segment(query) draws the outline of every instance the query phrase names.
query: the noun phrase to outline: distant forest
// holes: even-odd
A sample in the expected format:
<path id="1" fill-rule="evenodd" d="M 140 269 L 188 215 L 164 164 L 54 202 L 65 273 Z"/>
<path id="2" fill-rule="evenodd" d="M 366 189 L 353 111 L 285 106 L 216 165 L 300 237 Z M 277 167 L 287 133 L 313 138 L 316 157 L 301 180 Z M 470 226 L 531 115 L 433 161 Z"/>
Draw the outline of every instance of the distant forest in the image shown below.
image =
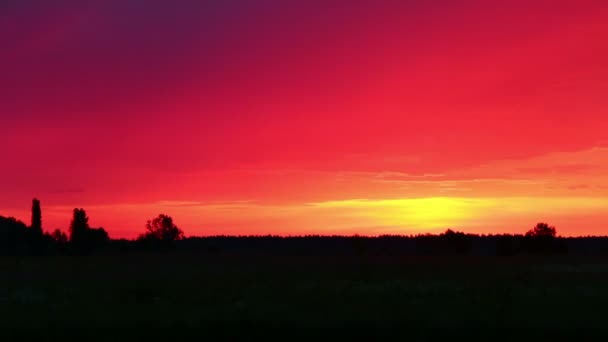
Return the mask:
<path id="1" fill-rule="evenodd" d="M 235 255 L 246 254 L 264 255 L 333 256 L 475 255 L 482 256 L 510 256 L 522 254 L 608 255 L 608 237 L 559 237 L 556 228 L 546 223 L 539 223 L 527 232 L 520 234 L 479 235 L 463 233 L 449 229 L 440 234 L 396 235 L 385 235 L 376 237 L 348 236 L 326 236 L 312 235 L 287 237 L 275 236 L 233 236 L 185 237 L 183 231 L 177 227 L 170 216 L 162 214 L 148 221 L 143 232 L 135 240 L 111 239 L 105 229 L 89 227 L 87 211 L 76 207 L 67 234 L 58 229 L 45 233 L 42 228 L 42 211 L 39 199 L 33 199 L 30 226 L 12 217 L 0 217 L 0 255 L 80 255 L 125 252 L 186 252 Z"/>

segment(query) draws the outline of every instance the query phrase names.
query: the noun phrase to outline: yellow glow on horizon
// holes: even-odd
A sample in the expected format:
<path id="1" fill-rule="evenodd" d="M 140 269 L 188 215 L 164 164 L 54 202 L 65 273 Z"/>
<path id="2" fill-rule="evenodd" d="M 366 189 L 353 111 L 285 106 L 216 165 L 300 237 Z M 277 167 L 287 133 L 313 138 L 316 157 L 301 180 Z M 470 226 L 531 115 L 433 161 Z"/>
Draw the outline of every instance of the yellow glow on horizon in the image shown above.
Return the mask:
<path id="1" fill-rule="evenodd" d="M 474 218 L 485 208 L 490 208 L 496 205 L 495 199 L 475 199 L 440 197 L 433 197 L 429 198 L 399 199 L 390 199 L 374 200 L 362 199 L 322 202 L 312 204 L 318 208 L 349 210 L 353 215 L 365 217 L 377 220 L 377 224 L 391 226 L 401 226 L 411 228 L 429 229 L 439 228 L 462 223 Z"/>
<path id="2" fill-rule="evenodd" d="M 542 197 L 470 198 L 448 197 L 431 197 L 427 198 L 395 199 L 357 199 L 311 203 L 310 205 L 330 215 L 338 214 L 357 218 L 364 222 L 372 223 L 379 226 L 400 227 L 407 229 L 423 230 L 487 224 L 489 218 L 508 221 L 512 216 L 542 220 L 547 216 L 555 217 L 565 212 L 574 213 L 581 213 L 603 209 L 608 209 L 608 201 L 604 198 L 552 198 Z"/>
<path id="3" fill-rule="evenodd" d="M 297 203 L 263 203 L 247 200 L 227 202 L 167 201 L 149 203 L 126 203 L 107 205 L 87 206 L 87 211 L 92 219 L 92 224 L 113 227 L 118 234 L 138 233 L 142 231 L 145 220 L 159 213 L 167 213 L 174 217 L 178 225 L 189 235 L 211 235 L 220 234 L 237 235 L 276 234 L 280 235 L 323 234 L 365 235 L 435 233 L 449 228 L 474 233 L 523 233 L 538 222 L 547 222 L 556 226 L 559 234 L 570 236 L 580 235 L 579 230 L 595 223 L 593 234 L 606 234 L 606 229 L 595 222 L 604 222 L 608 211 L 608 197 L 575 197 L 557 198 L 545 196 L 541 197 L 443 197 L 350 199 Z M 48 206 L 45 211 L 46 215 L 53 218 L 69 218 L 73 207 L 69 206 Z M 124 225 L 123 218 L 130 214 L 142 218 Z M 24 211 L 18 216 L 26 218 L 29 213 Z"/>

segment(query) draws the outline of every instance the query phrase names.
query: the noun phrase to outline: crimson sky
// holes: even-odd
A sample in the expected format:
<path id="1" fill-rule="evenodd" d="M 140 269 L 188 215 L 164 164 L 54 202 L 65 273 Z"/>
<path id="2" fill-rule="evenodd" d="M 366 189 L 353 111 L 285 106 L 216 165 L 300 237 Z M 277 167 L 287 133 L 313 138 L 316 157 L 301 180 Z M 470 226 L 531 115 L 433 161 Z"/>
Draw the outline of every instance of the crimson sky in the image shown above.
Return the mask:
<path id="1" fill-rule="evenodd" d="M 146 220 L 162 212 L 171 215 L 187 234 L 405 234 L 440 231 L 448 227 L 472 233 L 523 232 L 539 221 L 549 221 L 564 235 L 608 234 L 608 3 L 604 1 L 417 1 L 335 0 L 280 1 L 263 0 L 171 1 L 99 0 L 49 1 L 7 0 L 0 3 L 0 214 L 28 221 L 32 196 L 42 199 L 44 229 L 66 228 L 73 207 L 85 207 L 94 226 L 104 226 L 113 237 L 133 237 L 141 231 Z"/>

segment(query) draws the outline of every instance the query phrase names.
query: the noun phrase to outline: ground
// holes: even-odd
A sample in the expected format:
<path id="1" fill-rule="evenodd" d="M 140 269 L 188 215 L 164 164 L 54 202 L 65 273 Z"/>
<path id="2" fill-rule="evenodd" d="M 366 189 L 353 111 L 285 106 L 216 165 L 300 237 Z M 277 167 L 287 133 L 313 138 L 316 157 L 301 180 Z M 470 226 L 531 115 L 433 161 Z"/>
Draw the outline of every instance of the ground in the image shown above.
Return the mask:
<path id="1" fill-rule="evenodd" d="M 80 257 L 0 257 L 0 341 L 31 339 L 52 341 L 74 339 L 109 341 L 120 339 L 183 339 L 189 336 L 214 340 L 250 340 L 277 337 L 286 340 L 336 337 L 340 340 L 365 337 L 396 337 L 416 341 L 440 340 L 462 337 L 478 340 L 524 341 L 557 338 L 588 340 L 604 340 L 608 335 L 605 312 L 608 308 L 608 259 L 573 257 L 414 257 L 410 258 L 346 257 L 217 256 L 185 254 L 126 254 Z"/>

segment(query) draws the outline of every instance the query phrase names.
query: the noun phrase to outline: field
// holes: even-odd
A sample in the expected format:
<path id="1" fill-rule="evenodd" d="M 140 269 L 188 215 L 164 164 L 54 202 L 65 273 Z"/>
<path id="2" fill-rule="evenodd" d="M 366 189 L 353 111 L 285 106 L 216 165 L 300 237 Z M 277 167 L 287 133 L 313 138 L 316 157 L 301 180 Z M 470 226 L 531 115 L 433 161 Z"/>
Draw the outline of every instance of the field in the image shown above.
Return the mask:
<path id="1" fill-rule="evenodd" d="M 460 338 L 507 341 L 548 340 L 554 338 L 573 340 L 605 340 L 608 336 L 608 259 L 573 257 L 418 257 L 404 258 L 357 257 L 331 258 L 307 257 L 258 257 L 181 254 L 126 254 L 109 256 L 28 258 L 6 257 L 0 258 L 0 341 L 31 339 L 52 341 L 78 339 L 93 341 L 108 341 L 128 339 L 163 339 L 258 340 L 270 337 L 279 337 L 285 340 L 376 338 L 390 337 L 418 341 Z"/>

